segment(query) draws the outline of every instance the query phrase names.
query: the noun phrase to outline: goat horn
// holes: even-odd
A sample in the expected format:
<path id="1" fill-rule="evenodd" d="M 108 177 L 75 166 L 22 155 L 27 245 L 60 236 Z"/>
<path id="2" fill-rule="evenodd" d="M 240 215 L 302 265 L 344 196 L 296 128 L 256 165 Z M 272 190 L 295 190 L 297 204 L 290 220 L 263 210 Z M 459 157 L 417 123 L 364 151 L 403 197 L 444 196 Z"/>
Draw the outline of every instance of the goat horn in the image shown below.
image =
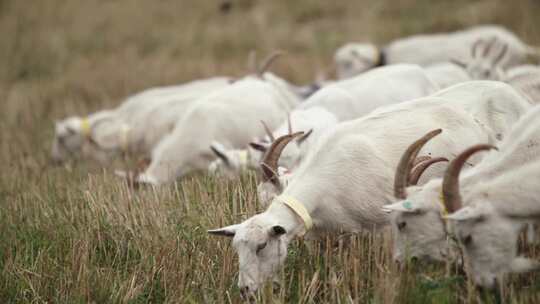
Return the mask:
<path id="1" fill-rule="evenodd" d="M 289 135 L 292 134 L 292 126 L 290 114 L 289 113 L 287 118 L 288 128 L 288 133 Z"/>
<path id="2" fill-rule="evenodd" d="M 413 161 L 416 157 L 419 152 L 426 143 L 434 137 L 441 133 L 443 129 L 438 129 L 430 132 L 425 135 L 419 139 L 409 146 L 402 156 L 398 165 L 395 176 L 394 183 L 394 196 L 399 199 L 405 199 L 407 195 L 406 192 L 406 188 L 408 185 L 409 177 L 409 173 L 411 170 Z"/>
<path id="3" fill-rule="evenodd" d="M 303 134 L 303 132 L 295 132 L 297 133 L 285 135 L 280 137 L 274 141 L 263 158 L 261 162 L 261 166 L 263 173 L 264 181 L 270 181 L 277 186 L 279 185 L 279 182 L 277 174 L 278 170 L 278 162 L 282 152 L 288 143 L 297 137 Z"/>
<path id="4" fill-rule="evenodd" d="M 276 51 L 271 54 L 266 58 L 265 59 L 259 67 L 257 71 L 257 75 L 260 77 L 264 76 L 263 75 L 273 62 L 279 57 L 285 54 L 284 52 L 280 51 Z"/>
<path id="5" fill-rule="evenodd" d="M 450 161 L 446 158 L 442 157 L 438 157 L 436 158 L 432 158 L 427 160 L 420 163 L 416 166 L 414 166 L 409 178 L 409 184 L 412 185 L 417 185 L 419 180 L 423 173 L 427 169 L 432 165 L 439 162 L 446 162 Z"/>
<path id="6" fill-rule="evenodd" d="M 503 60 L 508 50 L 508 44 L 504 43 L 499 54 L 496 56 L 493 62 L 494 67 L 495 66 L 499 64 L 498 63 Z"/>
<path id="7" fill-rule="evenodd" d="M 483 57 L 485 57 L 489 54 L 491 49 L 497 41 L 497 37 L 492 37 L 488 42 L 485 49 L 484 48 Z"/>
<path id="8" fill-rule="evenodd" d="M 461 170 L 467 159 L 475 153 L 483 150 L 498 149 L 490 144 L 480 144 L 468 148 L 451 161 L 445 173 L 442 185 L 442 191 L 444 204 L 448 212 L 452 213 L 460 209 L 462 205 L 462 200 L 459 191 L 459 175 Z"/>
<path id="9" fill-rule="evenodd" d="M 413 168 L 420 164 L 421 163 L 431 159 L 431 157 L 429 156 L 421 156 L 417 157 L 414 161 L 412 166 Z"/>
<path id="10" fill-rule="evenodd" d="M 265 131 L 272 142 L 276 141 L 275 140 L 275 138 L 273 134 L 268 126 L 264 120 L 261 120 L 261 122 Z"/>
<path id="11" fill-rule="evenodd" d="M 483 44 L 484 44 L 484 41 L 481 39 L 477 39 L 473 44 L 471 48 L 471 56 L 472 58 L 476 58 L 477 54 L 477 51 L 479 47 Z"/>

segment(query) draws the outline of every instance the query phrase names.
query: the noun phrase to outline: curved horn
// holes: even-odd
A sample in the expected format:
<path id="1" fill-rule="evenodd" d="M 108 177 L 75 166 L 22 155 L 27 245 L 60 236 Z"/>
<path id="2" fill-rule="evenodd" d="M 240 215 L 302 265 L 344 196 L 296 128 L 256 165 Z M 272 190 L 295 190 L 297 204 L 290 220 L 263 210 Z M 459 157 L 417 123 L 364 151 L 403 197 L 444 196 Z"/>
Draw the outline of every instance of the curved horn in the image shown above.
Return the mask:
<path id="1" fill-rule="evenodd" d="M 277 178 L 278 166 L 278 162 L 281 154 L 286 145 L 295 138 L 303 134 L 303 132 L 295 132 L 297 133 L 282 136 L 275 140 L 270 147 L 267 152 L 264 156 L 261 162 L 261 166 L 263 173 L 264 178 L 263 181 L 270 181 L 277 186 L 279 185 L 279 181 Z"/>
<path id="2" fill-rule="evenodd" d="M 429 156 L 421 156 L 417 157 L 414 161 L 412 166 L 413 168 L 420 164 L 421 163 L 429 160 L 432 158 Z"/>
<path id="3" fill-rule="evenodd" d="M 289 135 L 292 134 L 292 126 L 290 114 L 289 113 L 287 117 L 288 129 L 288 133 Z"/>
<path id="4" fill-rule="evenodd" d="M 485 57 L 489 54 L 491 49 L 497 41 L 497 37 L 493 37 L 488 41 L 483 53 L 483 57 Z"/>
<path id="5" fill-rule="evenodd" d="M 409 184 L 412 185 L 417 185 L 420 178 L 425 170 L 429 168 L 432 165 L 439 162 L 446 162 L 450 161 L 446 158 L 442 157 L 439 157 L 435 158 L 429 159 L 420 163 L 416 166 L 413 169 L 410 175 L 409 180 Z"/>
<path id="6" fill-rule="evenodd" d="M 481 39 L 477 39 L 473 44 L 471 48 L 471 57 L 476 59 L 477 55 L 478 48 L 485 42 Z"/>
<path id="7" fill-rule="evenodd" d="M 409 146 L 402 156 L 398 165 L 395 176 L 394 183 L 394 196 L 399 199 L 405 199 L 407 195 L 406 194 L 406 188 L 408 185 L 409 177 L 409 173 L 411 170 L 413 161 L 423 146 L 430 140 L 442 132 L 442 129 L 438 129 L 432 131 L 428 133 L 418 140 Z"/>
<path id="8" fill-rule="evenodd" d="M 272 142 L 276 141 L 275 140 L 275 138 L 273 134 L 268 126 L 264 120 L 261 120 L 261 122 L 265 131 Z"/>
<path id="9" fill-rule="evenodd" d="M 269 55 L 262 63 L 257 70 L 257 75 L 260 77 L 264 76 L 263 75 L 273 62 L 279 57 L 285 54 L 284 52 L 280 51 L 276 51 Z"/>
<path id="10" fill-rule="evenodd" d="M 495 58 L 493 62 L 494 67 L 495 66 L 498 65 L 501 60 L 504 59 L 504 58 L 508 50 L 508 44 L 504 43 L 502 47 L 500 52 L 499 53 Z"/>
<path id="11" fill-rule="evenodd" d="M 462 205 L 462 200 L 459 191 L 459 175 L 461 170 L 467 159 L 475 153 L 480 151 L 494 149 L 498 148 L 488 144 L 480 144 L 468 148 L 451 161 L 445 173 L 442 185 L 443 202 L 448 212 L 452 213 L 460 209 Z"/>

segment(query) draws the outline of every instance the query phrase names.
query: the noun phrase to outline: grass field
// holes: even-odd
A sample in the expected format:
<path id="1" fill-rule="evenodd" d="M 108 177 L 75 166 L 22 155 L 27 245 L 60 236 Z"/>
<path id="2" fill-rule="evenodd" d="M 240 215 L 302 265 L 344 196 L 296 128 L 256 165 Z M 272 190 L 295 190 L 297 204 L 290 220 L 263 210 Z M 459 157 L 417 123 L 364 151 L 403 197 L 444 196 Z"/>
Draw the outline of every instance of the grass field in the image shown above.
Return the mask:
<path id="1" fill-rule="evenodd" d="M 229 14 L 219 13 L 217 1 L 57 0 L 38 1 L 0 0 L 0 303 L 233 303 L 241 301 L 236 285 L 237 259 L 228 239 L 207 236 L 207 229 L 238 222 L 262 210 L 255 193 L 256 177 L 248 173 L 238 182 L 227 182 L 206 176 L 194 176 L 165 187 L 133 191 L 113 176 L 111 168 L 124 168 L 125 162 L 119 160 L 107 168 L 84 162 L 75 162 L 63 167 L 54 167 L 48 162 L 54 120 L 75 114 L 81 115 L 118 104 L 125 96 L 152 86 L 173 84 L 192 79 L 216 75 L 243 75 L 246 70 L 247 53 L 254 48 L 261 57 L 277 48 L 289 53 L 273 67 L 274 71 L 296 83 L 310 82 L 319 71 L 329 71 L 333 52 L 342 42 L 371 40 L 381 44 L 393 38 L 415 33 L 451 30 L 482 23 L 498 23 L 509 27 L 529 43 L 540 45 L 540 2 L 535 0 L 474 0 L 435 1 L 425 0 L 348 1 L 263 1 L 237 0 Z M 291 246 L 280 288 L 274 292 L 270 286 L 261 291 L 259 301 L 266 303 L 464 303 L 478 302 L 478 294 L 467 279 L 451 265 L 406 265 L 400 270 L 391 260 L 391 240 L 388 234 L 344 238 L 334 247 L 335 239 L 324 240 L 327 246 L 300 240 Z M 540 277 L 535 274 L 510 277 L 503 292 L 507 303 L 540 303 Z M 530 255 L 540 257 L 540 247 L 521 246 Z"/>

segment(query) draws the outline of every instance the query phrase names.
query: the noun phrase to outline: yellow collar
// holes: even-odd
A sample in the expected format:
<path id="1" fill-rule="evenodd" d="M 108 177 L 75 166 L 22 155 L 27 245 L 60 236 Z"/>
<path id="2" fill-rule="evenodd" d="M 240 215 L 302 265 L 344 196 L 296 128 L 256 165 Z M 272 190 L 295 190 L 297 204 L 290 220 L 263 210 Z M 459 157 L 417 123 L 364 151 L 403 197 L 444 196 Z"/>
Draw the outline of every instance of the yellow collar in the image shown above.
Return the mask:
<path id="1" fill-rule="evenodd" d="M 448 211 L 445 204 L 444 199 L 442 188 L 441 189 L 439 193 L 439 200 L 438 200 L 441 206 L 441 214 L 443 219 L 446 220 L 446 218 L 448 215 Z"/>
<path id="2" fill-rule="evenodd" d="M 239 153 L 240 165 L 243 166 L 247 166 L 248 164 L 248 157 L 249 159 L 248 151 L 246 150 L 240 150 Z"/>
<path id="3" fill-rule="evenodd" d="M 277 197 L 277 200 L 289 207 L 292 210 L 303 220 L 306 230 L 306 232 L 310 230 L 313 226 L 313 222 L 312 219 L 304 205 L 294 198 L 286 195 L 281 195 Z"/>
<path id="4" fill-rule="evenodd" d="M 129 140 L 128 136 L 131 129 L 128 124 L 123 124 L 121 127 L 121 137 L 120 142 L 122 151 L 126 152 L 128 150 L 129 146 Z"/>
<path id="5" fill-rule="evenodd" d="M 87 119 L 89 118 L 83 118 L 80 125 L 81 133 L 84 137 L 90 137 L 91 133 L 91 129 L 89 120 Z"/>

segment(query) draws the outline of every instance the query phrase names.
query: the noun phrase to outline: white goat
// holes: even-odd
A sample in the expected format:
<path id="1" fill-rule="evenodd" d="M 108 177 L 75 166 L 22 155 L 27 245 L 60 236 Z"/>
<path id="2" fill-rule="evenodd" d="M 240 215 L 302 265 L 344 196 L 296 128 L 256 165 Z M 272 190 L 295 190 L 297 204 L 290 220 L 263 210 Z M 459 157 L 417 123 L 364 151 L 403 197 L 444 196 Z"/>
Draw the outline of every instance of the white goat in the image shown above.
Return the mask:
<path id="1" fill-rule="evenodd" d="M 540 267 L 538 262 L 518 255 L 517 250 L 518 236 L 527 224 L 540 221 L 540 159 L 533 163 L 529 163 L 517 168 L 507 171 L 493 179 L 484 181 L 471 188 L 461 197 L 456 177 L 450 183 L 451 195 L 444 198 L 460 210 L 448 216 L 449 220 L 455 221 L 455 234 L 463 250 L 469 273 L 475 284 L 481 287 L 492 289 L 498 287 L 506 273 L 515 272 L 519 273 L 534 270 Z M 533 143 L 538 145 L 538 140 Z M 467 206 L 459 209 L 463 205 Z"/>
<path id="2" fill-rule="evenodd" d="M 215 77 L 209 79 L 194 81 L 181 85 L 149 89 L 131 97 L 115 109 L 97 112 L 84 118 L 76 116 L 57 121 L 55 125 L 55 134 L 51 154 L 53 161 L 62 162 L 72 155 L 81 154 L 85 157 L 104 162 L 120 151 L 131 152 L 149 153 L 154 144 L 170 131 L 176 122 L 193 102 L 215 90 L 228 86 L 230 79 L 225 77 Z"/>
<path id="3" fill-rule="evenodd" d="M 304 131 L 305 135 L 295 139 L 295 144 L 288 145 L 285 149 L 279 165 L 291 170 L 299 164 L 306 152 L 324 131 L 339 121 L 351 120 L 364 116 L 379 107 L 417 98 L 422 97 L 435 92 L 439 88 L 428 77 L 423 69 L 415 65 L 408 65 L 404 64 L 378 68 L 353 78 L 336 82 L 321 89 L 290 113 L 294 131 Z M 221 150 L 219 144 L 212 147 L 213 151 L 221 158 L 225 157 L 232 158 L 227 162 L 223 159 L 213 164 L 211 170 L 224 172 L 228 176 L 236 176 L 241 168 L 249 168 L 253 165 L 258 166 L 262 156 L 273 139 L 293 132 L 285 120 L 273 133 L 267 128 L 267 138 L 253 141 L 250 148 L 246 151 L 229 152 Z M 242 162 L 240 160 L 250 161 L 249 165 Z M 297 145 L 305 141 L 305 145 Z"/>
<path id="4" fill-rule="evenodd" d="M 493 152 L 485 158 L 479 166 L 469 170 L 462 177 L 458 176 L 464 164 L 469 156 L 482 148 L 478 146 L 471 147 L 457 157 L 448 168 L 443 181 L 443 197 L 445 205 L 452 214 L 446 217 L 453 221 L 453 231 L 462 247 L 471 277 L 478 286 L 494 289 L 502 279 L 505 273 L 527 271 L 538 267 L 539 263 L 517 256 L 517 245 L 518 235 L 523 229 L 525 225 L 540 220 L 540 202 L 538 198 L 540 193 L 540 124 L 537 119 L 540 114 L 540 106 L 535 106 L 520 122 L 510 136 L 515 136 L 501 145 L 500 152 Z"/>
<path id="5" fill-rule="evenodd" d="M 503 27 L 492 25 L 485 25 L 454 32 L 422 35 L 416 35 L 396 40 L 392 42 L 382 49 L 378 49 L 374 44 L 366 43 L 348 44 L 337 50 L 334 58 L 337 69 L 338 78 L 348 78 L 377 66 L 400 63 L 413 63 L 425 66 L 441 62 L 447 62 L 455 58 L 462 59 L 468 58 L 471 48 L 475 42 L 481 39 L 487 40 L 494 37 L 508 48 L 504 67 L 509 67 L 524 62 L 528 56 L 538 56 L 538 50 L 524 43 L 514 34 Z"/>
<path id="6" fill-rule="evenodd" d="M 431 96 L 431 98 L 441 98 L 444 100 L 463 100 L 462 106 L 481 121 L 488 127 L 491 133 L 496 138 L 491 141 L 500 140 L 505 133 L 509 130 L 509 121 L 515 121 L 519 115 L 515 113 L 521 113 L 526 105 L 523 103 L 524 99 L 515 94 L 516 92 L 506 85 L 500 82 L 484 81 L 472 81 L 474 82 L 464 83 L 441 91 Z M 280 171 L 281 164 L 273 161 L 269 163 L 264 159 L 260 162 L 266 166 L 262 168 L 263 176 L 263 180 L 257 187 L 258 195 L 259 199 L 263 205 L 271 201 L 272 198 L 280 194 L 284 187 L 294 176 L 294 168 Z M 275 151 L 268 152 L 266 156 L 279 160 L 279 155 L 283 152 L 283 146 L 277 145 Z M 500 105 L 492 107 L 483 103 L 489 102 L 486 96 L 492 96 Z M 497 116 L 497 107 L 506 108 Z M 285 174 L 275 177 L 273 172 L 285 172 Z M 481 95 L 479 105 L 474 101 Z M 380 109 L 373 112 L 384 111 L 386 107 Z M 507 98 L 508 102 L 504 101 L 503 98 Z M 501 94 L 498 98 L 495 94 Z M 491 112 L 485 112 L 489 108 Z M 276 153 L 277 156 L 269 156 Z M 395 107 L 389 107 L 391 110 Z M 508 117 L 505 116 L 510 113 Z M 264 168 L 270 168 L 270 170 Z"/>
<path id="7" fill-rule="evenodd" d="M 407 257 L 438 261 L 444 261 L 448 259 L 454 259 L 456 255 L 454 244 L 448 240 L 453 228 L 443 217 L 447 212 L 452 211 L 452 206 L 445 206 L 441 197 L 443 185 L 442 179 L 434 179 L 421 186 L 410 186 L 406 190 L 394 189 L 400 201 L 391 205 L 383 206 L 384 210 L 393 211 L 391 222 L 394 233 L 394 260 L 401 262 Z M 479 164 L 468 170 L 460 180 L 461 187 L 466 190 L 476 187 L 477 183 L 482 183 L 493 178 L 502 172 L 526 164 L 535 159 L 540 157 L 540 146 L 531 143 L 540 141 L 540 123 L 535 121 L 540 113 L 540 107 L 536 107 L 521 118 L 513 127 L 511 131 L 499 146 L 499 152 L 493 152 L 484 157 Z M 405 169 L 412 156 L 405 154 L 396 173 L 395 183 L 397 187 L 403 187 L 404 183 L 398 182 L 408 175 L 411 168 Z"/>
<path id="8" fill-rule="evenodd" d="M 285 149 L 280 162 L 283 167 L 291 169 L 297 166 L 300 162 L 305 154 L 316 141 L 320 135 L 331 127 L 337 124 L 337 119 L 332 113 L 321 107 L 313 107 L 303 110 L 293 110 L 290 114 L 286 122 L 279 126 L 274 132 L 270 132 L 263 121 L 268 136 L 260 140 L 251 142 L 246 150 L 227 150 L 219 143 L 214 143 L 210 146 L 212 150 L 219 158 L 209 165 L 209 173 L 219 174 L 231 178 L 237 177 L 239 173 L 242 169 L 258 169 L 260 164 L 261 157 L 271 145 L 275 138 L 287 134 L 292 134 L 293 130 L 306 132 L 303 136 L 299 137 Z"/>
<path id="9" fill-rule="evenodd" d="M 239 256 L 239 286 L 242 293 L 248 295 L 256 290 L 267 280 L 273 277 L 284 261 L 288 245 L 293 239 L 306 233 L 313 237 L 330 232 L 357 232 L 381 227 L 387 224 L 387 216 L 380 208 L 390 200 L 394 170 L 402 152 L 412 142 L 424 135 L 422 140 L 426 141 L 439 134 L 441 130 L 425 133 L 438 127 L 445 131 L 437 139 L 428 143 L 421 154 L 450 157 L 473 143 L 494 141 L 497 132 L 503 132 L 505 123 L 510 124 L 518 119 L 530 105 L 507 84 L 495 82 L 470 82 L 446 90 L 447 99 L 441 94 L 380 109 L 363 118 L 340 124 L 324 135 L 294 173 L 294 177 L 280 195 L 274 199 L 266 211 L 256 215 L 239 224 L 208 231 L 213 234 L 233 237 L 233 244 Z M 442 168 L 435 166 L 426 173 L 428 177 L 441 176 Z M 282 141 L 286 142 L 298 134 L 294 134 Z"/>
<path id="10" fill-rule="evenodd" d="M 136 177 L 137 182 L 156 184 L 166 183 L 195 170 L 206 170 L 215 157 L 209 148 L 214 141 L 219 142 L 228 148 L 236 148 L 246 146 L 252 138 L 263 135 L 263 131 L 259 127 L 259 120 L 264 119 L 271 127 L 276 127 L 282 118 L 286 116 L 298 103 L 299 99 L 289 88 L 286 82 L 270 73 L 256 77 L 247 77 L 237 81 L 222 90 L 218 91 L 203 98 L 191 107 L 177 124 L 173 132 L 162 140 L 152 152 L 152 160 L 149 167 L 141 174 Z"/>

